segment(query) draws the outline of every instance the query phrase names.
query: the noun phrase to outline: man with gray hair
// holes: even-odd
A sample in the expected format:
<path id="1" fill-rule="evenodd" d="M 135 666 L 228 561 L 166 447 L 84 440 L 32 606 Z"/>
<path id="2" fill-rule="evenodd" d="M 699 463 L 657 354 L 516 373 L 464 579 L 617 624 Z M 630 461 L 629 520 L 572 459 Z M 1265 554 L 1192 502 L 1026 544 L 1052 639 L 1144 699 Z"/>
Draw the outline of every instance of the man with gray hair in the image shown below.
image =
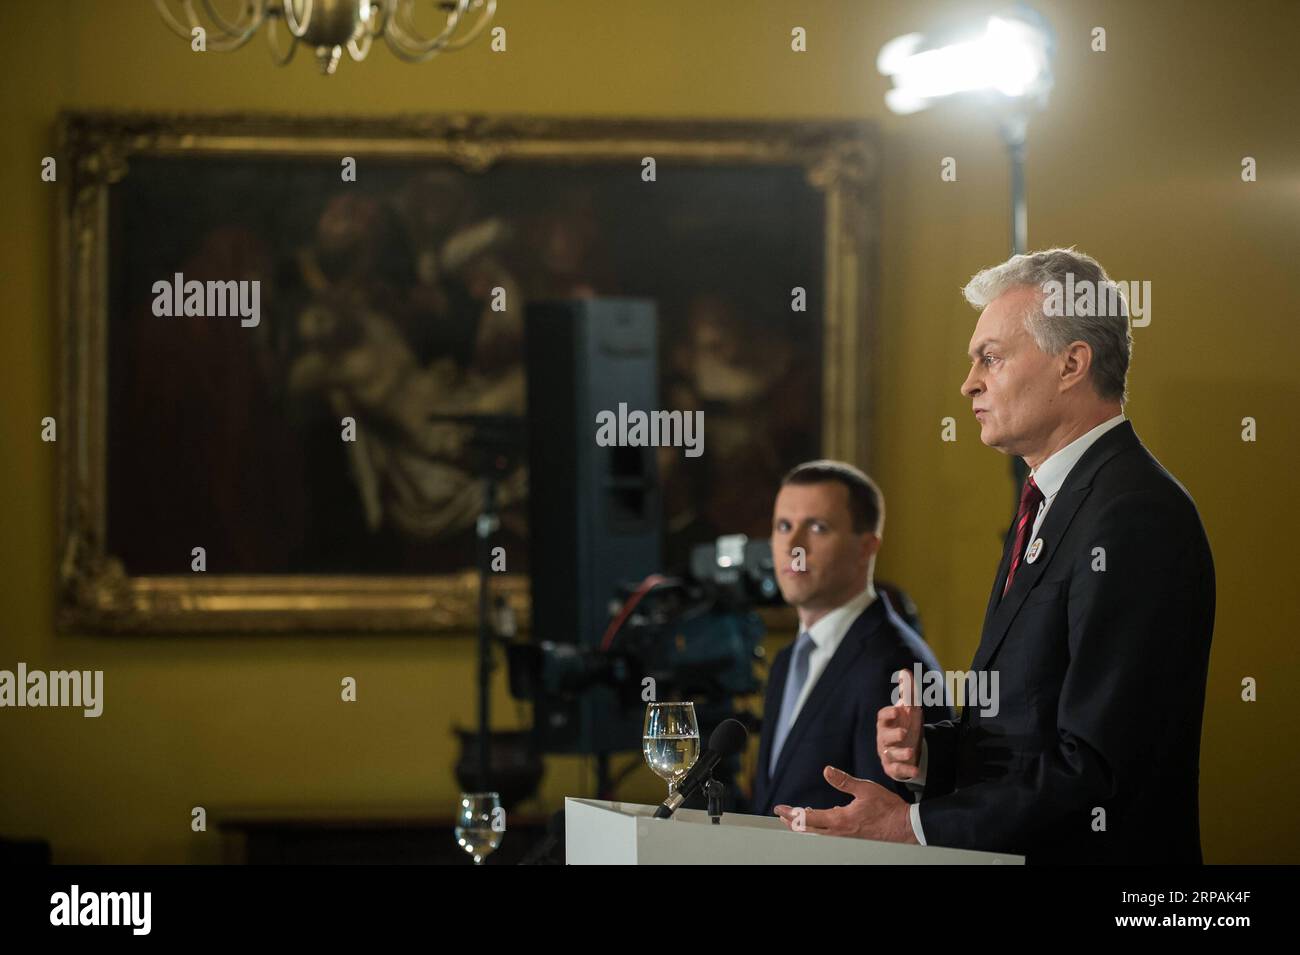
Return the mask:
<path id="1" fill-rule="evenodd" d="M 807 830 L 832 834 L 1024 854 L 1030 862 L 1200 863 L 1198 802 L 1199 746 L 1215 607 L 1214 567 L 1206 535 L 1191 496 L 1143 446 L 1123 413 L 1131 340 L 1124 297 L 1095 260 L 1068 248 L 1011 257 L 1009 261 L 973 276 L 963 293 L 981 311 L 970 346 L 971 369 L 960 390 L 971 402 L 984 445 L 1022 457 L 1030 469 L 989 600 L 972 671 L 1000 673 L 1001 702 L 994 716 L 967 705 L 958 719 L 923 725 L 922 709 L 907 695 L 878 713 L 877 748 L 887 775 L 910 786 L 919 799 L 911 805 L 878 785 L 827 767 L 827 781 L 855 797 L 848 806 L 802 814 Z M 788 807 L 777 807 L 789 824 L 795 817 Z"/>

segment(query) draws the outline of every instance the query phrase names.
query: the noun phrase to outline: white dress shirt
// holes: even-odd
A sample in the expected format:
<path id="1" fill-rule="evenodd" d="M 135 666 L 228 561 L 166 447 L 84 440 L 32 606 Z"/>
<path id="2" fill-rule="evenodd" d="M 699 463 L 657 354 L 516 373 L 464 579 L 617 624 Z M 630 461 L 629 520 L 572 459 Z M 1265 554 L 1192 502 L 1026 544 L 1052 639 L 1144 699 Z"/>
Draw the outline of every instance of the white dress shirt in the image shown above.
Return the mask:
<path id="1" fill-rule="evenodd" d="M 1050 456 L 1029 472 L 1045 499 L 1039 505 L 1035 521 L 1026 541 L 1026 554 L 1035 539 L 1049 509 L 1071 470 L 1087 450 L 1103 435 L 1126 420 L 1124 414 L 1120 413 L 1095 427 Z M 928 753 L 923 737 L 918 765 L 918 775 L 907 784 L 917 795 L 916 801 L 910 808 L 910 821 L 919 844 L 926 845 L 920 818 L 919 803 L 922 798 L 928 763 Z"/>
<path id="2" fill-rule="evenodd" d="M 868 583 L 867 587 L 853 599 L 828 613 L 807 629 L 814 646 L 809 652 L 807 676 L 800 694 L 789 717 L 789 726 L 793 726 L 800 711 L 809 697 L 819 678 L 836 652 L 854 621 L 873 603 L 877 596 L 872 584 Z"/>

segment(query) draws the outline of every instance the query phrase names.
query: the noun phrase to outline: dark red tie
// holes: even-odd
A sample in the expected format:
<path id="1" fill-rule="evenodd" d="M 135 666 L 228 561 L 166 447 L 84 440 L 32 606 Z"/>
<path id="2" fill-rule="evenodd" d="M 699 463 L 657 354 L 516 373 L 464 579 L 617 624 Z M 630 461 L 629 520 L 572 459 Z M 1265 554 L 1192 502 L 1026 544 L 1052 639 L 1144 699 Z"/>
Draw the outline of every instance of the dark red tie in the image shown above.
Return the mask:
<path id="1" fill-rule="evenodd" d="M 1040 504 L 1044 501 L 1044 496 L 1031 475 L 1023 487 L 1016 519 L 1016 533 L 1011 560 L 1003 592 L 1003 597 L 1007 593 L 1025 552 L 1028 536 L 1031 530 Z"/>

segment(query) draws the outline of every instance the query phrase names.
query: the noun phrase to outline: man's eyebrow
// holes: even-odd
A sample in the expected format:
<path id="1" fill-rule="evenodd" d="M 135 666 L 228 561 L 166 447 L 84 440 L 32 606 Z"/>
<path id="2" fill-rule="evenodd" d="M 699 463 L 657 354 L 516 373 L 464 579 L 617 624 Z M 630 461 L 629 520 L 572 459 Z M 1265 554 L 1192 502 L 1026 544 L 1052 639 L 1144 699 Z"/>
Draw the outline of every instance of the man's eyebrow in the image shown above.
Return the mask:
<path id="1" fill-rule="evenodd" d="M 988 345 L 997 344 L 1001 344 L 1000 340 L 996 339 L 987 339 L 976 346 L 976 348 L 968 353 L 969 356 L 973 358 L 982 352 Z"/>

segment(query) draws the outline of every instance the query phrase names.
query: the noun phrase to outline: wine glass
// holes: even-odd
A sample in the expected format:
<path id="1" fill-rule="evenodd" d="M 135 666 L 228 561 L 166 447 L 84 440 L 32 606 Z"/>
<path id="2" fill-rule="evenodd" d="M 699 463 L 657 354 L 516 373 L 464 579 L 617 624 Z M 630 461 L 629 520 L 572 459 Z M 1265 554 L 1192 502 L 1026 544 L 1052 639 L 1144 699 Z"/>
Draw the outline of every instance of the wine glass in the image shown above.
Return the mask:
<path id="1" fill-rule="evenodd" d="M 674 794 L 676 784 L 680 782 L 697 760 L 700 752 L 700 736 L 693 702 L 648 703 L 643 729 L 643 753 L 651 771 L 667 782 L 669 798 Z"/>
<path id="2" fill-rule="evenodd" d="M 461 793 L 454 833 L 459 845 L 472 856 L 475 865 L 482 865 L 486 857 L 500 846 L 504 830 L 504 815 L 500 808 L 500 798 L 497 792 Z"/>

